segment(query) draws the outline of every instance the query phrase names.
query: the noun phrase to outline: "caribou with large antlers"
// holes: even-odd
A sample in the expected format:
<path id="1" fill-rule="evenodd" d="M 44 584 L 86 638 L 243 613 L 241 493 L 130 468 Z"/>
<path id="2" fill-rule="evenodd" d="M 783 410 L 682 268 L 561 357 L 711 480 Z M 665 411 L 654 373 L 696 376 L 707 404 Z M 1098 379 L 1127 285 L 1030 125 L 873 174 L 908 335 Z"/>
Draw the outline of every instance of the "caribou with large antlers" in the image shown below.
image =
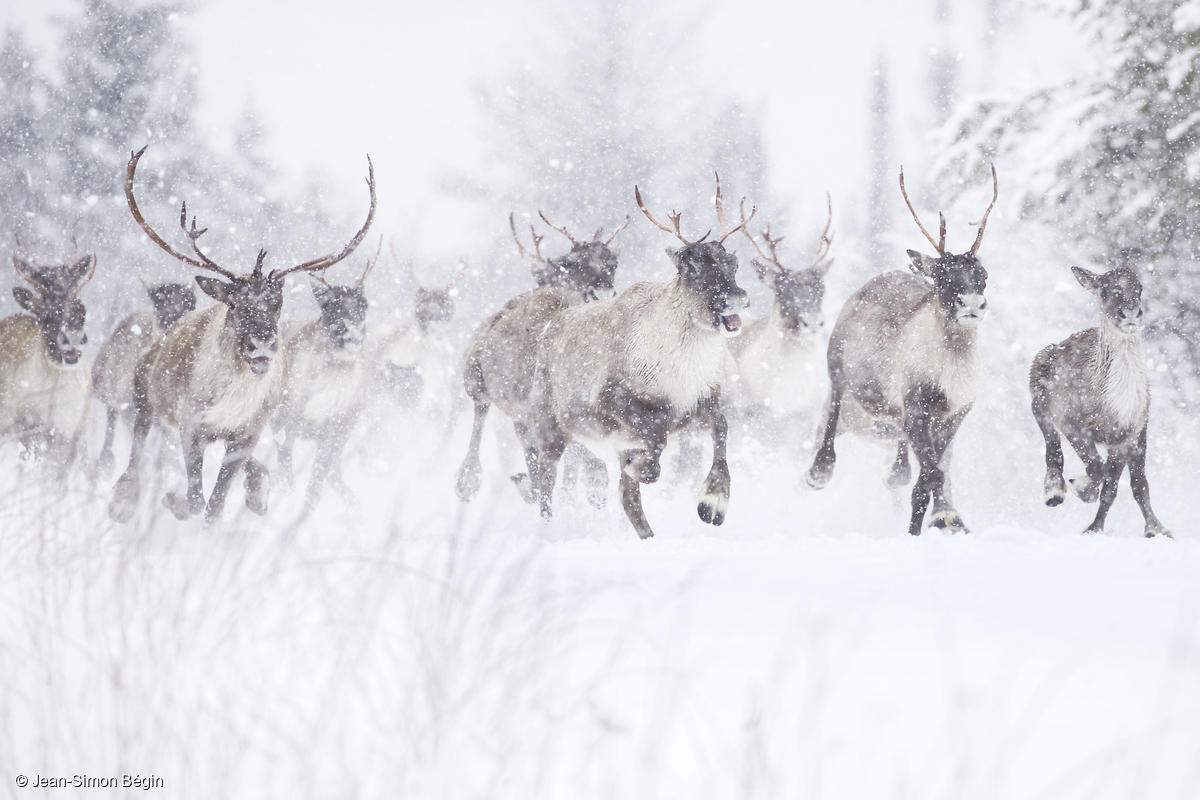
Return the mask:
<path id="1" fill-rule="evenodd" d="M 938 254 L 934 257 L 908 249 L 912 274 L 897 270 L 873 278 L 847 300 L 835 324 L 828 347 L 827 360 L 831 388 L 827 418 L 821 443 L 808 474 L 809 485 L 820 489 L 830 480 L 835 462 L 834 442 L 840 419 L 857 432 L 900 441 L 890 481 L 894 485 L 906 484 L 909 478 L 908 448 L 913 450 L 921 468 L 912 492 L 909 532 L 918 536 L 932 496 L 933 507 L 930 525 L 948 530 L 966 530 L 961 517 L 950 502 L 946 475 L 951 441 L 975 400 L 978 371 L 977 326 L 986 314 L 986 271 L 977 256 L 988 219 L 998 197 L 998 180 L 992 167 L 993 197 L 979 223 L 976 239 L 969 250 L 958 255 L 946 251 L 946 221 L 941 212 L 939 238 L 935 241 L 920 221 L 907 196 L 902 168 L 899 179 L 901 192 L 917 226 Z"/>
<path id="2" fill-rule="evenodd" d="M 509 217 L 513 238 L 521 252 L 538 263 L 533 273 L 540 286 L 513 299 L 477 329 L 467 349 L 463 370 L 463 386 L 473 404 L 474 419 L 468 452 L 458 472 L 456 490 L 461 500 L 470 501 L 481 484 L 479 452 L 484 423 L 491 405 L 495 404 L 513 420 L 519 437 L 526 438 L 533 411 L 530 405 L 539 336 L 549 321 L 566 308 L 613 295 L 617 256 L 610 246 L 616 236 L 629 225 L 629 218 L 603 241 L 599 232 L 589 241 L 580 242 L 567 229 L 553 225 L 539 210 L 539 215 L 546 224 L 563 234 L 572 244 L 571 250 L 560 258 L 548 259 L 542 256 L 540 246 L 542 238 L 531 225 L 533 251 L 526 250 L 518 235 L 513 215 Z M 603 464 L 588 466 L 590 490 L 594 499 L 602 496 Z M 514 476 L 520 485 L 524 485 L 526 476 Z"/>
<path id="3" fill-rule="evenodd" d="M 1128 464 L 1132 491 L 1145 520 L 1144 536 L 1171 536 L 1151 508 L 1146 470 L 1147 433 L 1150 396 L 1142 345 L 1142 283 L 1131 268 L 1118 268 L 1100 275 L 1079 267 L 1071 267 L 1075 278 L 1100 301 L 1100 326 L 1081 331 L 1056 344 L 1049 345 L 1036 355 L 1029 373 L 1033 413 L 1045 440 L 1046 475 L 1044 484 L 1046 505 L 1054 507 L 1064 502 L 1065 492 L 1061 431 L 1085 465 L 1086 474 L 1070 481 L 1073 492 L 1085 502 L 1100 501 L 1096 516 L 1084 533 L 1101 533 L 1124 469 Z M 1100 459 L 1099 446 L 1106 448 L 1106 459 Z"/>
<path id="4" fill-rule="evenodd" d="M 44 453 L 63 470 L 76 458 L 83 440 L 91 391 L 89 372 L 82 364 L 82 346 L 88 341 L 84 328 L 87 311 L 78 294 L 94 273 L 96 259 L 94 253 L 60 265 L 40 265 L 27 256 L 18 239 L 20 254 L 12 258 L 17 274 L 33 288 L 13 287 L 13 297 L 27 313 L 12 315 L 0 321 L 0 437 L 18 439 L 31 453 Z"/>
<path id="5" fill-rule="evenodd" d="M 670 213 L 671 227 L 659 222 L 649 211 L 635 185 L 635 200 L 650 222 L 676 237 L 684 245 L 672 254 L 677 277 L 669 283 L 638 283 L 615 298 L 567 308 L 553 317 L 540 338 L 534 389 L 534 412 L 522 431 L 532 489 L 543 516 L 549 516 L 557 463 L 571 439 L 618 447 L 621 497 L 626 516 L 642 539 L 654 535 L 642 509 L 640 484 L 656 482 L 661 472 L 660 457 L 670 435 L 690 426 L 707 426 L 713 438 L 713 461 L 696 509 L 702 521 L 720 526 L 727 513 L 730 481 L 726 455 L 727 425 L 721 402 L 721 388 L 732 368 L 727 339 L 741 332 L 740 312 L 748 305 L 746 292 L 736 284 L 737 257 L 725 249 L 724 242 L 750 220 L 723 232 L 720 240 L 706 241 L 708 234 L 689 241 L 680 230 L 681 212 Z"/>
<path id="6" fill-rule="evenodd" d="M 731 343 L 739 374 L 737 397 L 740 405 L 773 419 L 794 421 L 807 437 L 811 435 L 820 416 L 826 393 L 824 358 L 821 347 L 824 324 L 822 305 L 825 289 L 825 277 L 832 263 L 828 256 L 831 245 L 832 203 L 827 194 L 828 217 L 811 263 L 807 268 L 788 268 L 781 260 L 777 249 L 784 237 L 772 238 L 769 224 L 761 233 L 762 245 L 745 226 L 742 231 L 760 257 L 751 260 L 756 275 L 772 292 L 774 300 L 770 314 L 746 325 L 743 334 Z"/>
<path id="7" fill-rule="evenodd" d="M 264 270 L 266 251 L 260 249 L 252 271 L 241 276 L 221 266 L 201 250 L 198 240 L 207 229 L 197 229 L 194 217 L 188 229 L 186 202 L 180 212 L 180 225 L 191 246 L 193 256 L 176 250 L 146 221 L 133 193 L 136 167 L 146 147 L 132 154 L 126 170 L 125 195 L 132 217 L 152 241 L 171 256 L 192 267 L 216 274 L 194 276 L 202 291 L 218 302 L 215 306 L 186 314 L 139 362 L 134 385 L 135 418 L 133 442 L 128 468 L 117 483 L 108 513 L 119 523 L 132 518 L 140 492 L 139 462 L 146 437 L 154 420 L 180 434 L 187 478 L 187 494 L 167 493 L 163 502 L 180 520 L 202 511 L 210 522 L 220 516 L 230 484 L 240 468 L 245 467 L 246 506 L 257 513 L 266 513 L 266 468 L 251 456 L 260 432 L 280 401 L 284 372 L 275 359 L 284 280 L 290 273 L 323 271 L 350 255 L 365 236 L 374 218 L 376 203 L 374 172 L 368 156 L 369 211 L 361 228 L 342 249 L 283 269 Z M 213 442 L 225 442 L 226 453 L 206 506 L 202 483 L 204 447 Z"/>

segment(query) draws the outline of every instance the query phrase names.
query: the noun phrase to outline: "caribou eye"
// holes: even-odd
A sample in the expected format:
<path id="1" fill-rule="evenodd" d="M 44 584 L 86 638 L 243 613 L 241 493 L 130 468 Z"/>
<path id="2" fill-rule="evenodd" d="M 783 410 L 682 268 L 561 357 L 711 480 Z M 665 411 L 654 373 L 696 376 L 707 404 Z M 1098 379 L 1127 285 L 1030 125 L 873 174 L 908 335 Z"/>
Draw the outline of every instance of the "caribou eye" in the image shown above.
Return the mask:
<path id="1" fill-rule="evenodd" d="M 955 301 L 956 305 L 961 307 L 966 305 L 965 300 L 960 296 L 956 296 Z"/>

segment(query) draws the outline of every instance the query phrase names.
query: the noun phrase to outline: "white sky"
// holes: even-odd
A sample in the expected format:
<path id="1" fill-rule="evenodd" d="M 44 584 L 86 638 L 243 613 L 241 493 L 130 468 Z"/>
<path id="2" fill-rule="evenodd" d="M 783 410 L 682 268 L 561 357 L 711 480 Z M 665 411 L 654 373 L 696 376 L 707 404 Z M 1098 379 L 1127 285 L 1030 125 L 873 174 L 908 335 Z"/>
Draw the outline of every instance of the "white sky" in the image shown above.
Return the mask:
<path id="1" fill-rule="evenodd" d="M 542 20 L 551 0 L 439 0 L 435 2 L 219 0 L 204 0 L 186 23 L 203 78 L 200 120 L 217 142 L 228 141 L 233 123 L 251 97 L 261 107 L 274 153 L 288 178 L 298 181 L 309 167 L 319 167 L 330 180 L 330 193 L 359 205 L 364 152 L 374 157 L 381 188 L 381 220 L 393 228 L 409 227 L 416 216 L 435 229 L 453 229 L 454 212 L 427 208 L 439 171 L 449 164 L 478 163 L 480 151 L 472 88 L 479 81 L 505 75 L 529 57 L 536 59 Z M 695 84 L 736 91 L 763 110 L 771 190 L 820 218 L 826 188 L 841 198 L 860 196 L 865 187 L 867 140 L 867 93 L 877 53 L 883 52 L 891 69 L 895 158 L 919 177 L 929 114 L 925 96 L 927 55 L 938 34 L 932 20 L 934 0 L 800 0 L 793 2 L 744 0 L 721 4 L 677 3 L 679 16 L 708 13 L 698 52 L 716 54 Z M 1020 22 L 1001 29 L 997 88 L 1027 88 L 1066 74 L 1081 63 L 1079 48 L 1061 22 L 1026 10 Z M 965 89 L 978 88 L 989 81 L 980 73 L 984 0 L 957 1 L 951 22 L 952 40 L 962 51 Z M 49 16 L 76 8 L 69 0 L 0 0 L 0 24 L 23 24 L 39 47 L 53 45 Z"/>

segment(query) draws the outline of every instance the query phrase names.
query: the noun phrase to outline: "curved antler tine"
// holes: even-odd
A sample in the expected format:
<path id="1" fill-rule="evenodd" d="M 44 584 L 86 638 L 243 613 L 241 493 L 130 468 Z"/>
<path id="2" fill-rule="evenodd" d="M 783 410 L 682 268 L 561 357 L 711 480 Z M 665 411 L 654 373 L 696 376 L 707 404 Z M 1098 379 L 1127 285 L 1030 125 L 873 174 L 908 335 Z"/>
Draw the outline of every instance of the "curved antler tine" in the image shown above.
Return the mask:
<path id="1" fill-rule="evenodd" d="M 205 257 L 201 260 L 186 255 L 176 250 L 163 239 L 149 224 L 141 213 L 133 193 L 133 183 L 138 162 L 149 145 L 132 152 L 127 167 L 124 188 L 127 204 L 134 219 L 152 241 L 171 256 L 195 267 L 215 272 L 229 279 L 236 277 L 233 273 L 217 265 Z M 183 227 L 186 210 L 181 213 L 181 227 Z"/>
<path id="2" fill-rule="evenodd" d="M 940 254 L 945 252 L 946 228 L 946 221 L 943 212 L 939 211 L 939 241 L 938 245 L 939 253 Z"/>
<path id="3" fill-rule="evenodd" d="M 775 264 L 773 257 L 764 252 L 745 223 L 750 221 L 746 218 L 744 208 L 744 197 L 739 204 L 739 212 L 742 223 L 739 227 L 744 235 L 750 242 L 756 251 L 763 260 L 772 264 Z M 769 240 L 769 225 L 766 232 Z"/>
<path id="4" fill-rule="evenodd" d="M 832 202 L 830 193 L 827 191 L 827 222 L 818 241 L 816 252 L 811 266 L 815 267 L 828 255 L 832 242 L 832 237 L 829 232 L 832 222 Z"/>
<path id="5" fill-rule="evenodd" d="M 619 233 L 620 233 L 630 225 L 631 221 L 630 215 L 627 215 L 623 224 L 618 227 L 604 242 L 605 246 L 609 246 Z"/>
<path id="6" fill-rule="evenodd" d="M 722 242 L 727 234 L 728 228 L 725 219 L 719 173 L 714 170 L 714 175 L 716 183 L 716 190 L 714 198 L 714 203 L 718 219 L 723 235 Z"/>
<path id="7" fill-rule="evenodd" d="M 899 183 L 903 198 L 915 222 L 922 233 L 932 246 L 936 248 L 939 256 L 945 255 L 943 235 L 943 244 L 939 245 L 932 237 L 923 225 L 920 220 L 908 197 L 905 186 L 903 167 L 901 165 L 899 175 Z"/>
<path id="8" fill-rule="evenodd" d="M 993 198 L 980 221 L 976 223 L 978 227 L 977 237 L 969 252 L 972 254 L 976 253 L 981 244 L 988 218 L 993 208 L 998 197 L 998 181 L 994 163 L 990 166 L 993 180 Z"/>
<path id="9" fill-rule="evenodd" d="M 382 248 L 382 241 L 383 237 L 381 233 L 376 251 L 373 257 L 368 261 L 367 265 L 355 284 L 361 288 L 364 284 L 366 279 L 375 266 L 379 259 Z"/>
<path id="10" fill-rule="evenodd" d="M 373 221 L 376 210 L 376 187 L 372 159 L 367 154 L 368 174 L 366 181 L 369 190 L 370 202 L 368 213 L 364 223 L 349 242 L 337 254 L 328 254 L 288 268 L 283 270 L 271 270 L 270 278 L 280 278 L 295 271 L 313 271 L 326 269 L 348 257 L 358 246 L 366 235 Z"/>
<path id="11" fill-rule="evenodd" d="M 522 254 L 529 258 L 545 262 L 544 258 L 540 252 L 540 243 L 544 237 L 538 235 L 532 224 L 530 226 L 531 235 L 534 243 L 534 253 L 529 252 L 521 242 L 519 236 L 515 227 L 514 212 L 510 212 L 509 222 L 514 241 Z"/>
<path id="12" fill-rule="evenodd" d="M 742 219 L 739 225 L 724 233 L 718 241 L 720 245 L 730 236 L 740 230 L 744 230 L 749 222 L 753 219 L 757 212 L 756 206 L 752 206 L 750 217 Z M 744 203 L 744 197 L 741 202 Z"/>
<path id="13" fill-rule="evenodd" d="M 573 246 L 578 246 L 580 243 L 564 227 L 560 227 L 550 222 L 540 209 L 537 213 L 546 224 L 553 229 L 561 233 L 570 240 Z"/>

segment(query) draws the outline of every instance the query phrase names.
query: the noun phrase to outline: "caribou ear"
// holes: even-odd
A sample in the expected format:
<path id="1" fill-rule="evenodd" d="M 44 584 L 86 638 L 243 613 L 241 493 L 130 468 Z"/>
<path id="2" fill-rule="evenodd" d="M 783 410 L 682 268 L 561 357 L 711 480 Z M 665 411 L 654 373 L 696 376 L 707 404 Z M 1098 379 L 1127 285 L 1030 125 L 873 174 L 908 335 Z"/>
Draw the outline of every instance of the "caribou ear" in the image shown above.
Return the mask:
<path id="1" fill-rule="evenodd" d="M 835 260 L 832 258 L 827 258 L 816 264 L 813 268 L 817 274 L 823 277 L 827 275 Z"/>
<path id="2" fill-rule="evenodd" d="M 314 279 L 309 282 L 314 296 L 319 305 L 323 305 L 329 293 L 329 288 L 323 285 L 319 280 Z"/>
<path id="3" fill-rule="evenodd" d="M 18 286 L 13 288 L 13 295 L 19 305 L 25 310 L 36 315 L 40 312 L 42 305 L 40 300 L 35 294 L 25 287 Z"/>
<path id="4" fill-rule="evenodd" d="M 89 281 L 94 273 L 95 265 L 95 257 L 92 255 L 87 255 L 66 269 L 67 282 L 72 292 L 76 294 L 83 285 Z"/>
<path id="5" fill-rule="evenodd" d="M 768 279 L 770 268 L 757 258 L 752 258 L 751 263 L 756 275 L 760 281 L 769 286 L 773 285 Z"/>
<path id="6" fill-rule="evenodd" d="M 197 284 L 205 294 L 217 301 L 222 303 L 229 304 L 229 284 L 223 281 L 209 276 L 198 275 L 194 277 Z"/>
<path id="7" fill-rule="evenodd" d="M 937 261 L 937 259 L 914 250 L 907 250 L 906 252 L 911 261 L 911 266 L 913 270 L 926 277 L 932 279 L 933 277 L 933 268 Z"/>
<path id="8" fill-rule="evenodd" d="M 1078 282 L 1086 289 L 1093 292 L 1097 290 L 1099 282 L 1100 276 L 1086 269 L 1076 266 L 1072 266 L 1071 269 Z"/>

